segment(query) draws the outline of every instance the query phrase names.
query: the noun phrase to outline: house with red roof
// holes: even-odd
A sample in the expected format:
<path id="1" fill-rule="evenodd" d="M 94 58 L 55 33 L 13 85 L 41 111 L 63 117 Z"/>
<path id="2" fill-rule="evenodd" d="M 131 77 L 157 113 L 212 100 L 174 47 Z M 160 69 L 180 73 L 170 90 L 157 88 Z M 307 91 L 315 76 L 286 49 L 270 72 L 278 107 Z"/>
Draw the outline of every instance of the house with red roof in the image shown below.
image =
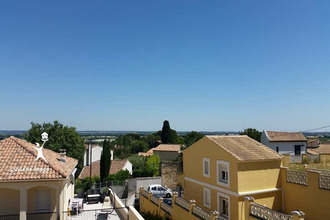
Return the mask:
<path id="1" fill-rule="evenodd" d="M 63 219 L 62 212 L 67 210 L 70 201 L 74 196 L 74 176 L 78 162 L 76 159 L 67 156 L 39 146 L 18 138 L 10 137 L 0 141 L 0 211 L 1 215 L 10 215 L 12 219 L 19 219 L 23 220 L 35 217 L 36 213 L 43 213 L 38 215 L 45 219 Z"/>

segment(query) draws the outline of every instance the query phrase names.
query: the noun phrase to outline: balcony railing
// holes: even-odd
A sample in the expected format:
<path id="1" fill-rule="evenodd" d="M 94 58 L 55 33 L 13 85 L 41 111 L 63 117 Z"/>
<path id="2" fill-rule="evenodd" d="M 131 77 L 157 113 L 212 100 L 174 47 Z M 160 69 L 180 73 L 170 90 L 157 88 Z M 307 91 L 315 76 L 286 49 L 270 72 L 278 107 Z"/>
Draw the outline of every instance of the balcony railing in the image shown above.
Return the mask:
<path id="1" fill-rule="evenodd" d="M 161 209 L 168 213 L 168 214 L 172 215 L 172 207 L 163 202 L 162 204 L 161 202 Z"/>
<path id="2" fill-rule="evenodd" d="M 209 220 L 211 219 L 211 215 L 207 212 L 201 208 L 197 206 L 194 206 L 192 211 L 194 215 L 195 215 L 200 218 L 205 220 Z"/>
<path id="3" fill-rule="evenodd" d="M 275 211 L 264 206 L 252 202 L 250 206 L 250 215 L 263 220 L 292 220 L 292 216 L 290 215 L 289 215 Z"/>
<path id="4" fill-rule="evenodd" d="M 152 195 L 151 197 L 151 201 L 155 204 L 158 205 L 158 200 L 160 200 L 156 197 Z"/>
<path id="5" fill-rule="evenodd" d="M 148 198 L 148 194 L 150 194 L 146 191 L 144 190 L 143 189 L 142 194 L 145 198 Z"/>
<path id="6" fill-rule="evenodd" d="M 330 176 L 328 175 L 324 175 L 320 174 L 319 177 L 319 186 L 321 189 L 325 189 L 330 190 Z"/>
<path id="7" fill-rule="evenodd" d="M 20 219 L 20 215 L 18 214 L 14 214 L 12 215 L 0 215 L 0 220 L 19 220 Z"/>
<path id="8" fill-rule="evenodd" d="M 175 202 L 177 204 L 188 211 L 189 211 L 189 205 L 188 201 L 185 200 L 179 197 L 176 197 Z"/>
<path id="9" fill-rule="evenodd" d="M 45 220 L 43 219 L 52 220 L 56 220 L 57 218 L 57 213 L 55 212 L 45 212 L 41 213 L 30 213 L 26 214 L 26 219 L 29 220 Z"/>

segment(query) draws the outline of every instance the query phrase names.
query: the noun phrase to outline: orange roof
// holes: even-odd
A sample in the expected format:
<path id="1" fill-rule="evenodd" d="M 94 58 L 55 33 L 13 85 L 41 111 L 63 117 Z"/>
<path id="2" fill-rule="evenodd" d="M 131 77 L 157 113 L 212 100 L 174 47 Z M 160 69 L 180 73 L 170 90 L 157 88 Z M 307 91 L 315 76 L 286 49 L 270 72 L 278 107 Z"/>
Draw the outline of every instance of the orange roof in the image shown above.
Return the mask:
<path id="1" fill-rule="evenodd" d="M 48 149 L 44 148 L 42 152 L 44 156 L 48 163 L 47 163 L 41 158 L 36 161 L 37 155 L 38 155 L 37 150 L 33 147 L 37 147 L 37 146 L 24 140 L 12 136 L 1 141 L 0 142 L 0 181 L 21 180 L 29 180 L 52 179 L 58 179 L 65 178 L 71 174 L 76 166 L 78 162 L 76 159 L 66 156 L 66 163 L 59 161 L 60 154 Z"/>
<path id="2" fill-rule="evenodd" d="M 306 142 L 307 140 L 304 135 L 300 132 L 287 132 L 269 131 L 265 131 L 268 138 L 270 142 L 293 142 L 297 141 Z"/>
<path id="3" fill-rule="evenodd" d="M 112 160 L 111 163 L 109 174 L 115 174 L 117 173 L 124 168 L 125 164 L 129 161 L 125 159 L 126 160 Z M 92 163 L 92 177 L 95 176 L 100 176 L 100 160 L 99 160 Z M 79 179 L 83 179 L 90 176 L 90 166 L 85 166 L 79 176 Z"/>
<path id="4" fill-rule="evenodd" d="M 153 150 L 156 148 L 153 148 L 148 151 L 146 152 L 139 152 L 138 155 L 140 156 L 144 156 L 144 157 L 153 155 Z"/>
<path id="5" fill-rule="evenodd" d="M 274 151 L 268 147 L 255 140 L 245 135 L 225 136 L 217 135 L 207 135 L 206 138 L 208 138 L 240 161 L 253 161 L 276 160 L 281 160 L 282 156 Z"/>

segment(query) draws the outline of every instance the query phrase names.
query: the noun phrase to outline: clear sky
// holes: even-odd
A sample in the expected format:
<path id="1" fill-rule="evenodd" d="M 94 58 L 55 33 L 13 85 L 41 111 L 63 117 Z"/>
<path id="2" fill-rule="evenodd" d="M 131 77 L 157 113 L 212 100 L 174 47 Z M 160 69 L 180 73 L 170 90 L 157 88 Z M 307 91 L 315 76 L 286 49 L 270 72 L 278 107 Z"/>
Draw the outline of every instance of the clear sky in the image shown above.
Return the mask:
<path id="1" fill-rule="evenodd" d="M 41 123 L 57 120 L 66 125 L 75 126 L 79 130 L 161 130 L 163 120 L 169 120 L 172 128 L 179 130 L 217 130 L 230 131 L 253 127 L 258 129 L 289 130 L 305 130 L 330 124 L 330 1 L 279 0 L 275 1 L 261 0 L 237 1 L 215 0 L 149 0 L 110 0 L 84 1 L 80 0 L 32 1 L 0 1 L 0 129 L 29 129 L 31 121 Z"/>

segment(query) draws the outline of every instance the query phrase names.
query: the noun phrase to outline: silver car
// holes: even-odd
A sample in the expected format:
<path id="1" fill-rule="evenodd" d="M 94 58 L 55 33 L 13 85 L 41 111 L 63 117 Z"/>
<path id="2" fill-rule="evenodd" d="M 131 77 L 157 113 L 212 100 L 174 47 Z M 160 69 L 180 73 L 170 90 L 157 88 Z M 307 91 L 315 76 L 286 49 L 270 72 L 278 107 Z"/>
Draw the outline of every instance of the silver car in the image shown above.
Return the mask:
<path id="1" fill-rule="evenodd" d="M 148 191 L 155 195 L 158 195 L 162 197 L 168 197 L 166 198 L 172 197 L 172 190 L 162 186 L 158 184 L 153 184 L 155 185 L 151 185 L 148 187 Z"/>

